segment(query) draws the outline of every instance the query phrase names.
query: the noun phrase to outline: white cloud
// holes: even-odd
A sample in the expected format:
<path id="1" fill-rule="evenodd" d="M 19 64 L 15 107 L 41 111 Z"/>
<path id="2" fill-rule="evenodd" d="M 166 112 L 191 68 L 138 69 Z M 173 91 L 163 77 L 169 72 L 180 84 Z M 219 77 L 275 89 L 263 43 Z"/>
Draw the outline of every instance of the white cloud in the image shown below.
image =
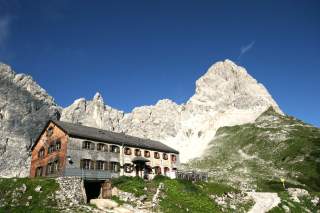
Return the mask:
<path id="1" fill-rule="evenodd" d="M 0 17 L 0 48 L 4 47 L 4 46 L 9 35 L 10 21 L 11 20 L 9 16 L 4 16 L 6 17 Z"/>
<path id="2" fill-rule="evenodd" d="M 240 57 L 252 49 L 255 43 L 255 41 L 253 41 L 247 45 L 244 46 L 240 48 L 240 53 L 238 57 L 238 61 L 240 58 Z"/>
<path id="3" fill-rule="evenodd" d="M 255 41 L 252 41 L 251 43 L 243 47 L 241 47 L 241 54 L 243 54 L 247 52 L 252 49 L 255 43 Z"/>

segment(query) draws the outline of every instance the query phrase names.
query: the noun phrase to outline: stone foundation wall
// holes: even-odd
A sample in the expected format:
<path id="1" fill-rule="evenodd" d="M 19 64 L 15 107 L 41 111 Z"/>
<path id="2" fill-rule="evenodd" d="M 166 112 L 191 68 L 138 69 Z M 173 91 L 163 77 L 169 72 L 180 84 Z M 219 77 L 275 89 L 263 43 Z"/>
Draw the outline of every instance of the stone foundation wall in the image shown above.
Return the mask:
<path id="1" fill-rule="evenodd" d="M 59 177 L 55 179 L 60 186 L 60 188 L 56 193 L 56 197 L 61 203 L 63 205 L 68 204 L 66 205 L 71 206 L 86 203 L 86 197 L 83 180 L 79 177 Z"/>

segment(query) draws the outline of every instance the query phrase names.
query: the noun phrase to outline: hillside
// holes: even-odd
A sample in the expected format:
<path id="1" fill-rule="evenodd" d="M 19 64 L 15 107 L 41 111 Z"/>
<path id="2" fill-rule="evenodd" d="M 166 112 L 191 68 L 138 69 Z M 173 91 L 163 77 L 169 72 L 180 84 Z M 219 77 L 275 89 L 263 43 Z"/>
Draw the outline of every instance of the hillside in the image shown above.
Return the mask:
<path id="1" fill-rule="evenodd" d="M 191 161 L 186 167 L 190 169 L 198 169 L 208 171 L 213 180 L 224 182 L 235 186 L 239 185 L 242 189 L 256 189 L 260 191 L 276 191 L 281 189 L 280 177 L 286 179 L 286 186 L 296 186 L 313 191 L 320 191 L 320 129 L 304 123 L 290 116 L 281 115 L 270 108 L 262 114 L 252 123 L 220 128 L 215 137 L 210 143 L 204 157 Z"/>
<path id="2" fill-rule="evenodd" d="M 232 209 L 236 208 L 241 212 L 245 212 L 253 205 L 253 201 L 240 191 L 228 186 L 222 184 L 201 182 L 193 183 L 189 181 L 177 180 L 173 180 L 160 176 L 151 181 L 146 182 L 142 179 L 123 176 L 112 180 L 113 186 L 123 195 L 113 196 L 112 199 L 125 208 L 130 209 L 134 212 L 138 211 L 138 207 L 147 206 L 147 208 L 141 209 L 141 213 L 158 212 L 174 212 L 178 213 L 191 212 L 205 213 L 210 212 L 232 212 Z M 0 212 L 32 212 L 36 213 L 41 212 L 106 212 L 97 209 L 94 205 L 84 204 L 80 204 L 71 200 L 62 202 L 59 194 L 60 186 L 55 179 L 41 178 L 27 179 L 29 178 L 18 178 L 0 179 Z M 159 196 L 154 206 L 149 204 L 154 203 L 154 196 L 160 185 Z M 118 212 L 110 210 L 109 212 Z"/>
<path id="3" fill-rule="evenodd" d="M 43 212 L 91 212 L 100 213 L 104 212 L 117 213 L 121 212 L 136 213 L 148 213 L 152 212 L 175 213 L 193 212 L 192 213 L 248 212 L 252 213 L 261 212 L 262 204 L 264 209 L 271 210 L 270 213 L 285 212 L 318 212 L 320 193 L 309 192 L 297 189 L 288 189 L 288 191 L 282 191 L 275 193 L 244 192 L 224 184 L 213 182 L 193 182 L 182 180 L 173 180 L 162 176 L 158 176 L 150 182 L 137 177 L 123 177 L 112 179 L 113 191 L 112 189 L 113 201 L 107 200 L 103 201 L 116 203 L 117 208 L 101 208 L 101 205 L 85 204 L 79 201 L 79 196 L 74 196 L 74 192 L 64 191 L 71 188 L 67 185 L 61 185 L 61 180 L 48 178 L 10 178 L 6 179 L 0 178 L 0 212 L 32 212 L 36 213 Z"/>

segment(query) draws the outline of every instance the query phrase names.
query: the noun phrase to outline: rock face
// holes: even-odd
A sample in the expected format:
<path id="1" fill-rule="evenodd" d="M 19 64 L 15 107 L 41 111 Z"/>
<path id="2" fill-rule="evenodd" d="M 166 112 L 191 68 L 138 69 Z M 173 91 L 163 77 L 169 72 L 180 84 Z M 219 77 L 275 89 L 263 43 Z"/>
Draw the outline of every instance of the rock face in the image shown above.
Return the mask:
<path id="1" fill-rule="evenodd" d="M 208 144 L 214 137 L 217 129 L 221 127 L 252 122 L 263 112 L 271 106 L 278 112 L 283 114 L 266 89 L 247 73 L 245 69 L 228 60 L 214 64 L 196 83 L 196 90 L 194 95 L 184 104 L 179 105 L 168 99 L 160 100 L 154 105 L 134 108 L 132 112 L 125 113 L 106 105 L 98 92 L 92 100 L 78 99 L 71 105 L 63 110 L 56 104 L 51 96 L 28 76 L 23 74 L 16 74 L 8 65 L 0 64 L 0 176 L 23 176 L 28 175 L 29 164 L 28 150 L 48 119 L 59 119 L 62 110 L 61 120 L 73 122 L 118 132 L 123 132 L 130 135 L 158 140 L 180 151 L 180 157 L 182 162 L 201 156 L 206 149 Z"/>
<path id="2" fill-rule="evenodd" d="M 180 151 L 181 162 L 185 162 L 193 158 L 200 157 L 205 150 L 208 144 L 214 137 L 216 131 L 219 127 L 228 126 L 252 122 L 262 113 L 272 106 L 277 112 L 282 113 L 275 101 L 272 98 L 264 86 L 251 77 L 244 68 L 238 66 L 228 59 L 224 61 L 215 63 L 196 83 L 196 90 L 194 95 L 184 104 L 179 105 L 168 99 L 158 101 L 154 106 L 145 106 L 134 108 L 132 112 L 126 114 L 122 112 L 105 105 L 100 95 L 96 94 L 92 101 L 87 101 L 83 99 L 76 100 L 71 106 L 64 109 L 62 113 L 62 120 L 74 122 L 79 122 L 86 125 L 107 129 L 140 137 L 159 140 L 172 147 Z"/>
<path id="3" fill-rule="evenodd" d="M 8 66 L 0 63 L 0 176 L 6 176 L 10 177 L 15 176 L 24 176 L 28 175 L 29 161 L 29 156 L 28 151 L 32 143 L 32 142 L 42 129 L 48 119 L 56 119 L 60 117 L 60 109 L 55 103 L 52 97 L 47 94 L 45 90 L 41 88 L 38 84 L 33 81 L 31 77 L 23 74 L 17 74 Z"/>
<path id="4" fill-rule="evenodd" d="M 123 118 L 124 114 L 123 112 L 112 108 L 109 106 L 105 105 L 104 101 L 101 95 L 98 92 L 91 101 L 88 101 L 83 98 L 77 100 L 70 106 L 64 109 L 62 115 L 61 120 L 70 121 L 74 123 L 77 123 L 85 125 L 118 132 L 122 130 L 119 125 L 119 120 Z"/>

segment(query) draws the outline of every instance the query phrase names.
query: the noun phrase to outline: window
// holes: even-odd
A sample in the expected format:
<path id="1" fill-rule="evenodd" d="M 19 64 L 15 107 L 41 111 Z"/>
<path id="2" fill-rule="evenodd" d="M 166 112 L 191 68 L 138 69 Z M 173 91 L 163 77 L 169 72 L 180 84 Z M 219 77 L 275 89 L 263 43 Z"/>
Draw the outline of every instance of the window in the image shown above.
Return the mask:
<path id="1" fill-rule="evenodd" d="M 108 146 L 104 144 L 100 143 L 98 143 L 97 146 L 97 150 L 99 151 L 103 151 L 107 152 L 108 150 Z"/>
<path id="2" fill-rule="evenodd" d="M 147 170 L 145 171 L 149 174 L 152 174 L 152 167 L 148 165 L 147 164 L 145 168 Z"/>
<path id="3" fill-rule="evenodd" d="M 119 172 L 120 170 L 120 166 L 119 162 L 111 162 L 111 171 L 115 172 Z"/>
<path id="4" fill-rule="evenodd" d="M 53 163 L 48 163 L 47 168 L 47 172 L 45 172 L 49 175 L 53 173 Z"/>
<path id="5" fill-rule="evenodd" d="M 49 175 L 57 173 L 59 170 L 59 161 L 57 158 L 55 161 L 48 163 L 47 168 L 47 174 Z"/>
<path id="6" fill-rule="evenodd" d="M 135 149 L 135 156 L 141 156 L 141 150 L 139 149 Z"/>
<path id="7" fill-rule="evenodd" d="M 103 161 L 96 161 L 96 170 L 104 170 L 104 166 L 105 162 Z"/>
<path id="8" fill-rule="evenodd" d="M 145 157 L 149 158 L 150 156 L 150 151 L 144 151 L 144 157 Z"/>
<path id="9" fill-rule="evenodd" d="M 43 158 L 44 158 L 45 153 L 45 149 L 42 147 L 38 153 L 38 158 L 42 159 Z"/>
<path id="10" fill-rule="evenodd" d="M 156 175 L 161 175 L 161 167 L 157 166 L 155 168 L 154 166 L 154 171 Z"/>
<path id="11" fill-rule="evenodd" d="M 170 169 L 168 167 L 164 167 L 164 175 L 167 176 L 169 175 Z"/>
<path id="12" fill-rule="evenodd" d="M 163 153 L 163 158 L 164 160 L 168 160 L 168 155 L 165 153 Z"/>
<path id="13" fill-rule="evenodd" d="M 160 154 L 158 152 L 154 152 L 154 158 L 159 159 L 160 158 Z"/>
<path id="14" fill-rule="evenodd" d="M 57 160 L 55 160 L 53 164 L 53 169 L 54 167 L 53 172 L 56 173 L 59 171 L 59 161 Z"/>
<path id="15" fill-rule="evenodd" d="M 120 152 L 120 148 L 119 147 L 115 145 L 111 145 L 111 152 L 118 153 Z"/>
<path id="16" fill-rule="evenodd" d="M 176 162 L 177 158 L 176 159 L 176 155 L 171 155 L 171 160 L 172 162 Z"/>
<path id="17" fill-rule="evenodd" d="M 57 140 L 55 144 L 55 150 L 57 150 L 57 151 L 61 149 L 61 141 L 59 140 Z"/>
<path id="18" fill-rule="evenodd" d="M 110 170 L 110 162 L 106 162 L 105 160 L 104 165 L 104 170 Z"/>
<path id="19" fill-rule="evenodd" d="M 36 170 L 35 176 L 37 177 L 42 176 L 43 167 L 37 167 Z"/>
<path id="20" fill-rule="evenodd" d="M 83 149 L 94 150 L 95 146 L 95 144 L 89 141 L 83 141 L 82 147 Z"/>
<path id="21" fill-rule="evenodd" d="M 124 150 L 124 153 L 127 155 L 131 155 L 132 153 L 131 149 L 126 147 Z"/>
<path id="22" fill-rule="evenodd" d="M 81 159 L 80 164 L 80 168 L 82 169 L 89 170 L 91 167 L 90 168 L 91 160 L 87 159 Z"/>
<path id="23" fill-rule="evenodd" d="M 55 145 L 53 144 L 51 144 L 48 149 L 48 154 L 49 154 L 55 151 Z"/>
<path id="24" fill-rule="evenodd" d="M 91 160 L 90 163 L 90 170 L 94 170 L 95 168 L 95 161 Z"/>
<path id="25" fill-rule="evenodd" d="M 53 135 L 53 127 L 49 127 L 47 130 L 47 137 L 49 137 Z"/>
<path id="26" fill-rule="evenodd" d="M 131 164 L 124 164 L 124 171 L 127 173 L 129 173 L 133 172 L 133 165 Z"/>

